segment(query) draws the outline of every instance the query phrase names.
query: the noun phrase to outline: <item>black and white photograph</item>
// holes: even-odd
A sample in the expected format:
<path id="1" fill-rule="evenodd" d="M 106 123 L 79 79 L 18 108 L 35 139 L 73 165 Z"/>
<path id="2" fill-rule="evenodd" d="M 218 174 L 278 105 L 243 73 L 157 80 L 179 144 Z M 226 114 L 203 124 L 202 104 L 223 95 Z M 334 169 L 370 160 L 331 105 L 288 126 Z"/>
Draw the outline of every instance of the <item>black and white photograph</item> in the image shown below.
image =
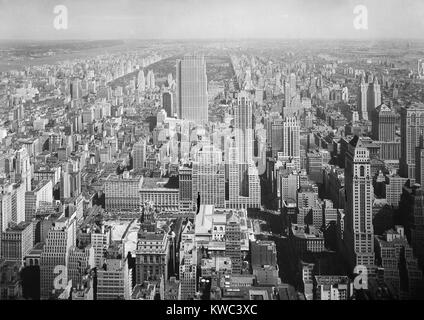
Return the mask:
<path id="1" fill-rule="evenodd" d="M 233 315 L 264 319 L 278 316 L 285 306 L 303 301 L 297 312 L 319 300 L 381 301 L 424 300 L 424 0 L 0 0 L 0 309 L 6 300 L 35 301 L 39 304 L 87 300 L 103 301 L 156 300 L 147 306 L 161 318 L 181 316 L 196 318 Z M 266 308 L 260 300 L 272 300 L 276 310 Z M 25 309 L 25 301 L 14 307 Z"/>

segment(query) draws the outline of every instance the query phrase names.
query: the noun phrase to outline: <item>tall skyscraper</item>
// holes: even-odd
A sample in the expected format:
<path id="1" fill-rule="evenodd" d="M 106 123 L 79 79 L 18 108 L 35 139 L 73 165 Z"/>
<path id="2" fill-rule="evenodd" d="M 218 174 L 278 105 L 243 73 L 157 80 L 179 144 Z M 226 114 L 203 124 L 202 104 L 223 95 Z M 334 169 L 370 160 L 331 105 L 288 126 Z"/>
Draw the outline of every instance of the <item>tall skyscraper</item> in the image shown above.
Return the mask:
<path id="1" fill-rule="evenodd" d="M 166 112 L 168 117 L 173 117 L 175 112 L 174 113 L 173 100 L 173 95 L 171 92 L 165 91 L 162 95 L 162 107 Z"/>
<path id="2" fill-rule="evenodd" d="M 407 178 L 415 178 L 415 163 L 416 149 L 419 145 L 420 137 L 424 135 L 424 103 L 419 103 L 417 104 L 412 104 L 401 108 L 401 147 L 400 170 L 400 176 Z"/>
<path id="3" fill-rule="evenodd" d="M 240 218 L 237 211 L 231 211 L 227 215 L 225 230 L 225 255 L 231 258 L 232 268 L 232 274 L 240 274 L 242 266 L 241 245 L 241 239 Z"/>
<path id="4" fill-rule="evenodd" d="M 234 119 L 235 143 L 238 153 L 238 157 L 237 161 L 238 165 L 239 195 L 244 196 L 249 196 L 249 188 L 248 171 L 249 165 L 253 160 L 253 138 L 252 115 L 252 102 L 247 92 L 243 90 L 239 95 L 237 104 L 234 108 Z"/>
<path id="5" fill-rule="evenodd" d="M 67 218 L 61 218 L 55 222 L 54 226 L 52 226 L 48 233 L 43 249 L 40 260 L 41 290 L 41 299 L 48 299 L 53 291 L 61 288 L 55 288 L 55 284 L 67 285 L 68 281 L 68 276 L 67 272 L 59 273 L 56 269 L 57 266 L 63 266 L 67 269 L 70 248 L 76 244 L 76 224 L 75 220 Z M 55 280 L 61 278 L 60 280 Z"/>
<path id="6" fill-rule="evenodd" d="M 295 117 L 291 117 L 285 119 L 283 123 L 283 134 L 282 157 L 292 159 L 296 163 L 297 163 L 300 169 L 300 125 Z"/>
<path id="7" fill-rule="evenodd" d="M 363 75 L 361 78 L 361 84 L 360 82 L 357 98 L 358 108 L 357 108 L 361 117 L 361 119 L 366 120 L 368 120 L 368 110 L 367 106 L 368 98 L 368 89 L 369 85 L 365 82 L 365 78 Z"/>
<path id="8" fill-rule="evenodd" d="M 415 255 L 419 260 L 422 266 L 424 259 L 424 189 L 418 184 L 414 184 L 409 179 L 403 187 L 401 197 L 399 204 L 399 209 L 401 213 L 402 223 L 405 227 L 405 232 L 413 250 Z"/>
<path id="9" fill-rule="evenodd" d="M 235 131 L 236 145 L 239 150 L 239 161 L 242 163 L 247 163 L 253 160 L 253 136 L 252 113 L 252 101 L 249 96 L 249 92 L 243 91 L 239 93 L 237 104 L 234 108 L 234 125 Z"/>
<path id="10" fill-rule="evenodd" d="M 272 156 L 276 157 L 278 152 L 281 152 L 283 148 L 283 127 L 284 123 L 283 119 L 276 119 L 272 121 L 270 126 L 271 128 L 269 137 Z"/>
<path id="11" fill-rule="evenodd" d="M 260 207 L 261 201 L 261 192 L 260 181 L 258 173 L 258 170 L 253 162 L 246 164 L 241 163 L 238 158 L 239 148 L 232 146 L 228 148 L 228 172 L 229 170 L 228 193 L 229 199 L 227 205 L 228 208 L 256 208 Z"/>
<path id="12" fill-rule="evenodd" d="M 222 151 L 218 148 L 210 145 L 206 145 L 196 155 L 195 161 L 193 161 L 192 191 L 193 193 L 192 200 L 195 204 L 200 194 L 200 204 L 213 205 L 218 208 L 223 208 L 225 205 L 225 169 L 222 160 Z"/>
<path id="13" fill-rule="evenodd" d="M 377 141 L 381 141 L 390 142 L 395 140 L 396 124 L 396 115 L 386 104 L 382 104 L 375 108 L 372 112 L 372 133 L 373 139 Z"/>
<path id="14" fill-rule="evenodd" d="M 423 185 L 424 181 L 424 136 L 421 136 L 420 139 L 419 146 L 416 147 L 415 162 L 415 180 L 417 184 Z"/>
<path id="15" fill-rule="evenodd" d="M 140 92 L 144 92 L 146 88 L 146 81 L 145 77 L 144 72 L 143 70 L 140 70 L 138 74 L 137 81 L 137 87 Z"/>
<path id="16" fill-rule="evenodd" d="M 76 100 L 80 98 L 81 98 L 81 92 L 82 90 L 81 85 L 81 81 L 80 79 L 76 79 L 71 82 L 70 87 L 71 98 L 72 100 Z"/>
<path id="17" fill-rule="evenodd" d="M 381 88 L 377 78 L 376 76 L 371 80 L 373 81 L 369 84 L 367 96 L 367 101 L 368 119 L 371 119 L 373 110 L 379 106 L 381 105 Z"/>
<path id="18" fill-rule="evenodd" d="M 381 105 L 381 88 L 377 78 L 370 74 L 366 80 L 364 76 L 361 77 L 361 82 L 359 86 L 358 95 L 358 110 L 362 119 L 367 120 L 371 120 L 372 114 L 374 109 Z"/>
<path id="19" fill-rule="evenodd" d="M 183 166 L 179 168 L 179 210 L 182 212 L 191 212 L 196 210 L 193 207 L 194 203 L 192 197 L 193 197 L 192 184 L 193 183 L 192 178 L 192 168 L 190 167 Z"/>
<path id="20" fill-rule="evenodd" d="M 374 241 L 372 205 L 373 201 L 373 192 L 371 170 L 369 151 L 361 141 L 357 135 L 349 143 L 346 156 L 345 175 L 345 191 L 346 195 L 345 218 L 345 229 L 344 239 L 350 264 L 353 270 L 354 266 L 361 265 L 366 266 L 368 270 L 368 274 L 372 274 L 374 270 Z"/>
<path id="21" fill-rule="evenodd" d="M 16 177 L 17 179 L 22 181 L 25 185 L 26 191 L 31 191 L 31 170 L 30 157 L 28 153 L 26 147 L 25 149 L 24 147 L 19 150 L 16 151 Z"/>
<path id="22" fill-rule="evenodd" d="M 133 169 L 135 170 L 139 170 L 145 168 L 146 154 L 146 142 L 144 139 L 134 144 L 133 151 Z"/>
<path id="23" fill-rule="evenodd" d="M 203 56 L 190 55 L 192 56 L 185 56 L 182 60 L 178 60 L 176 68 L 177 92 L 177 110 L 179 118 L 192 121 L 197 123 L 208 122 L 208 104 L 207 85 L 206 64 Z"/>

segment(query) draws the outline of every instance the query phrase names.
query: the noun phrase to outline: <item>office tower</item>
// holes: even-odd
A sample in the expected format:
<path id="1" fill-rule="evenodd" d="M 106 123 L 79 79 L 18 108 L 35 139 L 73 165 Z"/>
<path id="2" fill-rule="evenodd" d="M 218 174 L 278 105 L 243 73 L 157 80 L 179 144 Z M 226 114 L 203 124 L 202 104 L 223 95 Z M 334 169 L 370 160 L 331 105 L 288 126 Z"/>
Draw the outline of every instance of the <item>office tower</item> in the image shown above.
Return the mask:
<path id="1" fill-rule="evenodd" d="M 261 192 L 260 181 L 257 169 L 253 162 L 250 163 L 243 166 L 239 160 L 238 156 L 239 148 L 232 146 L 228 148 L 228 174 L 229 178 L 228 185 L 228 192 L 229 200 L 227 204 L 227 208 L 259 208 L 261 201 Z M 244 194 L 241 188 L 245 188 Z"/>
<path id="2" fill-rule="evenodd" d="M 190 167 L 183 166 L 179 168 L 179 210 L 183 212 L 194 212 L 195 210 L 193 201 L 192 196 L 193 198 L 193 193 L 192 189 L 193 185 L 192 176 L 192 168 Z"/>
<path id="3" fill-rule="evenodd" d="M 146 85 L 147 89 L 154 90 L 156 86 L 154 72 L 153 74 L 153 70 L 149 70 L 147 74 Z"/>
<path id="4" fill-rule="evenodd" d="M 250 163 L 253 159 L 253 136 L 252 113 L 252 102 L 247 91 L 243 91 L 239 93 L 238 98 L 237 104 L 234 108 L 234 126 L 236 146 L 238 147 L 239 153 L 239 160 L 241 164 L 246 164 Z"/>
<path id="5" fill-rule="evenodd" d="M 121 249 L 116 252 L 108 252 L 105 256 L 105 262 L 102 268 L 97 269 L 97 300 L 130 300 L 132 293 L 132 269 L 129 269 L 127 256 L 124 254 L 125 250 Z"/>
<path id="6" fill-rule="evenodd" d="M 284 87 L 284 92 L 285 100 L 282 114 L 284 118 L 289 117 L 293 117 L 299 110 L 301 103 L 297 94 L 296 81 L 296 75 L 292 72 L 289 77 L 285 82 Z"/>
<path id="7" fill-rule="evenodd" d="M 140 170 L 144 168 L 145 168 L 146 154 L 146 141 L 143 139 L 134 144 L 133 149 L 133 169 L 136 170 Z"/>
<path id="8" fill-rule="evenodd" d="M 349 143 L 346 156 L 345 175 L 345 190 L 346 196 L 345 219 L 345 233 L 344 237 L 348 256 L 352 269 L 358 265 L 362 265 L 366 266 L 368 270 L 368 274 L 372 274 L 374 270 L 374 239 L 372 217 L 372 213 L 373 191 L 369 151 L 359 138 L 356 135 Z"/>
<path id="9" fill-rule="evenodd" d="M 365 78 L 366 77 L 362 76 L 358 91 L 357 100 L 358 105 L 357 108 L 360 114 L 362 120 L 368 120 L 368 109 L 367 105 L 368 101 L 368 89 L 369 85 L 365 82 Z"/>
<path id="10" fill-rule="evenodd" d="M 67 268 L 70 248 L 76 244 L 76 220 L 63 217 L 56 221 L 49 231 L 40 258 L 40 275 L 41 299 L 48 299 L 55 290 L 59 290 L 62 288 L 55 288 L 55 284 L 68 285 L 68 276 L 66 271 L 57 271 L 57 266 L 62 266 L 63 268 Z"/>
<path id="11" fill-rule="evenodd" d="M 137 81 L 137 87 L 139 92 L 144 92 L 146 89 L 146 81 L 145 77 L 144 72 L 143 70 L 140 70 L 138 74 Z"/>
<path id="12" fill-rule="evenodd" d="M 90 244 L 80 244 L 78 247 L 76 246 L 71 247 L 69 251 L 68 266 L 68 281 L 72 279 L 72 286 L 78 288 L 82 285 L 85 274 L 91 269 L 95 267 L 94 254 L 94 247 Z"/>
<path id="13" fill-rule="evenodd" d="M 1 237 L 1 233 L 6 231 L 9 225 L 12 221 L 12 195 L 9 188 L 9 190 L 4 190 L 0 189 L 0 239 Z M 0 250 L 0 257 L 1 255 L 2 254 Z"/>
<path id="14" fill-rule="evenodd" d="M 140 204 L 139 190 L 141 189 L 143 181 L 143 176 L 130 176 L 127 171 L 121 176 L 110 175 L 107 179 L 104 187 L 105 197 L 105 211 L 118 211 L 122 210 L 127 211 L 138 211 Z"/>
<path id="15" fill-rule="evenodd" d="M 70 86 L 71 98 L 71 100 L 76 100 L 81 98 L 81 90 L 82 92 L 81 84 L 81 80 L 79 79 L 75 79 L 71 82 Z"/>
<path id="16" fill-rule="evenodd" d="M 424 106 L 423 102 L 418 104 L 412 104 L 401 108 L 401 147 L 400 170 L 400 174 L 402 177 L 415 178 L 415 163 L 416 149 L 419 145 L 420 137 L 424 135 Z"/>
<path id="17" fill-rule="evenodd" d="M 298 166 L 300 169 L 300 126 L 298 122 L 295 117 L 289 118 L 284 119 L 283 126 L 283 131 L 282 138 L 283 136 L 282 152 L 282 156 L 285 158 L 292 159 Z"/>
<path id="18" fill-rule="evenodd" d="M 376 108 L 381 105 L 381 89 L 380 85 L 376 76 L 375 76 L 372 81 L 369 85 L 367 95 L 367 103 L 368 119 L 371 120 L 372 114 L 375 109 Z"/>
<path id="19" fill-rule="evenodd" d="M 231 211 L 227 215 L 226 221 L 225 232 L 225 255 L 231 259 L 232 265 L 232 274 L 240 274 L 242 269 L 241 243 L 241 239 L 240 218 L 237 212 Z"/>
<path id="20" fill-rule="evenodd" d="M 193 203 L 197 203 L 198 196 L 200 195 L 200 204 L 207 204 L 214 205 L 221 208 L 225 207 L 225 168 L 222 159 L 222 153 L 220 149 L 210 145 L 203 146 L 202 150 L 198 151 L 193 162 L 192 189 L 192 199 Z"/>
<path id="21" fill-rule="evenodd" d="M 291 96 L 290 83 L 287 81 L 285 81 L 284 84 L 284 91 L 285 101 L 283 111 L 285 108 L 288 109 L 291 107 Z M 284 115 L 284 110 L 283 113 Z"/>
<path id="22" fill-rule="evenodd" d="M 174 117 L 174 113 L 173 102 L 173 95 L 171 92 L 165 91 L 162 95 L 162 107 L 166 112 L 169 118 L 170 117 Z"/>
<path id="23" fill-rule="evenodd" d="M 419 143 L 420 144 L 416 147 L 415 160 L 415 166 L 416 164 L 415 173 L 415 180 L 417 184 L 423 185 L 424 183 L 424 136 L 420 136 Z"/>
<path id="24" fill-rule="evenodd" d="M 416 257 L 419 259 L 421 264 L 424 262 L 424 193 L 423 189 L 419 184 L 415 184 L 409 181 L 403 186 L 401 198 L 399 205 L 400 215 L 402 219 L 402 223 L 405 227 L 405 232 Z"/>
<path id="25" fill-rule="evenodd" d="M 179 271 L 180 287 L 180 300 L 191 300 L 195 297 L 197 286 L 196 287 L 197 273 L 197 250 L 193 239 L 186 239 L 181 242 L 180 255 Z"/>
<path id="26" fill-rule="evenodd" d="M 37 186 L 31 191 L 27 191 L 25 194 L 25 221 L 31 221 L 35 216 L 37 211 L 40 207 L 45 206 L 52 205 L 53 201 L 53 188 L 51 180 L 44 180 L 39 182 Z"/>
<path id="27" fill-rule="evenodd" d="M 160 280 L 162 276 L 168 277 L 169 250 L 170 243 L 167 234 L 161 230 L 151 231 L 140 229 L 138 236 L 136 254 L 136 284 L 142 284 L 146 281 L 155 280 Z"/>
<path id="28" fill-rule="evenodd" d="M 290 173 L 288 170 L 279 170 L 277 177 L 277 195 L 280 199 L 280 208 L 283 202 L 287 202 L 297 204 L 297 197 L 299 186 L 299 175 Z"/>
<path id="29" fill-rule="evenodd" d="M 252 268 L 259 267 L 265 265 L 277 265 L 277 258 L 276 245 L 274 241 L 268 241 L 258 240 L 251 243 L 251 255 L 252 259 L 251 260 Z"/>
<path id="30" fill-rule="evenodd" d="M 208 122 L 208 105 L 207 84 L 206 65 L 204 57 L 192 55 L 193 56 L 185 56 L 182 60 L 178 60 L 176 69 L 177 93 L 177 110 L 179 118 L 182 119 L 192 121 L 197 123 Z"/>
<path id="31" fill-rule="evenodd" d="M 25 221 L 25 196 L 26 186 L 23 182 L 18 184 L 14 184 L 13 186 L 12 197 L 12 221 L 18 224 L 23 221 Z"/>
<path id="32" fill-rule="evenodd" d="M 283 119 L 275 119 L 271 124 L 271 134 L 269 135 L 271 139 L 271 152 L 273 157 L 276 157 L 278 152 L 281 152 L 283 148 L 283 126 L 284 122 Z"/>
<path id="33" fill-rule="evenodd" d="M 388 204 L 394 206 L 394 207 L 398 207 L 402 192 L 403 187 L 409 179 L 407 178 L 400 177 L 399 175 L 391 175 L 387 177 L 386 182 L 386 199 Z"/>
<path id="34" fill-rule="evenodd" d="M 98 230 L 94 230 L 90 232 L 90 242 L 93 248 L 94 252 L 94 267 L 99 268 L 103 266 L 104 260 L 104 253 L 106 249 L 110 246 L 111 238 L 111 228 L 106 228 L 103 224 Z"/>
<path id="35" fill-rule="evenodd" d="M 32 223 L 28 222 L 22 222 L 16 225 L 12 225 L 3 232 L 1 234 L 1 248 L 0 253 L 3 258 L 9 261 L 14 261 L 22 264 L 25 256 L 28 254 L 33 247 L 34 242 L 33 235 L 33 227 Z"/>
<path id="36" fill-rule="evenodd" d="M 70 179 L 71 170 L 68 163 L 64 163 L 66 164 L 63 164 L 62 169 L 61 176 L 62 174 L 60 185 L 60 199 L 66 199 L 71 197 L 71 183 Z"/>
<path id="37" fill-rule="evenodd" d="M 291 73 L 290 76 L 289 80 L 290 88 L 290 92 L 291 98 L 295 97 L 297 93 L 296 82 L 297 82 L 296 75 L 297 74 Z"/>
<path id="38" fill-rule="evenodd" d="M 237 104 L 234 108 L 234 121 L 235 141 L 235 145 L 237 153 L 230 161 L 230 166 L 232 171 L 237 171 L 236 175 L 231 175 L 230 180 L 238 179 L 238 195 L 235 196 L 249 197 L 249 189 L 250 185 L 249 176 L 249 170 L 252 165 L 253 167 L 253 137 L 252 114 L 252 102 L 247 92 L 244 91 L 239 94 Z M 230 185 L 233 186 L 236 181 L 229 181 Z"/>
<path id="39" fill-rule="evenodd" d="M 16 159 L 16 179 L 21 180 L 23 184 L 24 183 L 26 187 L 26 191 L 30 191 L 31 189 L 31 178 L 32 180 L 31 171 L 30 157 L 29 155 L 26 148 L 22 148 L 16 151 L 15 155 Z"/>
<path id="40" fill-rule="evenodd" d="M 373 139 L 377 141 L 381 141 L 390 142 L 395 140 L 396 134 L 395 136 L 396 130 L 396 120 L 397 118 L 395 113 L 385 104 L 382 104 L 376 108 L 372 112 L 372 135 Z"/>

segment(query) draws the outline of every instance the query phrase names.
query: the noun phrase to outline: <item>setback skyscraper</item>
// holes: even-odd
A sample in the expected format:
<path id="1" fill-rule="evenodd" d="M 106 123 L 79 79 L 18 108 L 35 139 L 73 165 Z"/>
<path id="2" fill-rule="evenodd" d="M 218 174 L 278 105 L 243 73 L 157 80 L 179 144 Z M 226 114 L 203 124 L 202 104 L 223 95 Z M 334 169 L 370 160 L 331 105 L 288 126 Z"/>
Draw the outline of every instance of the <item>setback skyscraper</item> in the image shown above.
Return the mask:
<path id="1" fill-rule="evenodd" d="M 192 121 L 198 123 L 203 123 L 208 121 L 208 102 L 207 85 L 206 64 L 203 56 L 189 55 L 180 60 L 177 61 L 176 71 L 177 83 L 177 109 L 179 118 Z"/>

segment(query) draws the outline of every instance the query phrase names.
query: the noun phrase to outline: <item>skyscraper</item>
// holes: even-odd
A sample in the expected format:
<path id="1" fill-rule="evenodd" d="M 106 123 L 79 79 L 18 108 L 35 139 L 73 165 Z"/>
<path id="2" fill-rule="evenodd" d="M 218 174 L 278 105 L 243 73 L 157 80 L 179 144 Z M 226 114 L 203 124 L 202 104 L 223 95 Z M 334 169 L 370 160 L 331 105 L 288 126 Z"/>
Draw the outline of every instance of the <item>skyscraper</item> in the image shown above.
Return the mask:
<path id="1" fill-rule="evenodd" d="M 239 93 L 237 105 L 234 108 L 234 117 L 235 143 L 238 153 L 238 168 L 239 190 L 241 196 L 249 196 L 249 190 L 248 171 L 249 165 L 253 159 L 253 140 L 252 117 L 252 102 L 246 91 Z"/>
<path id="2" fill-rule="evenodd" d="M 372 212 L 373 192 L 371 170 L 369 151 L 364 145 L 357 135 L 349 143 L 346 156 L 345 175 L 345 190 L 346 196 L 345 219 L 345 233 L 344 237 L 349 261 L 353 270 L 354 266 L 361 265 L 366 266 L 368 270 L 368 274 L 372 274 L 374 269 L 374 235 L 373 231 Z"/>
<path id="3" fill-rule="evenodd" d="M 420 139 L 419 146 L 416 147 L 415 162 L 416 167 L 415 168 L 415 182 L 421 185 L 424 183 L 424 136 L 421 136 Z"/>
<path id="4" fill-rule="evenodd" d="M 31 191 L 31 170 L 30 157 L 28 153 L 26 148 L 22 147 L 20 150 L 16 151 L 16 175 L 17 179 L 22 181 L 25 185 L 26 189 L 26 191 Z"/>
<path id="5" fill-rule="evenodd" d="M 367 78 L 367 82 L 364 76 L 361 77 L 361 82 L 359 86 L 358 95 L 358 110 L 362 119 L 367 120 L 371 120 L 372 114 L 374 109 L 381 105 L 381 88 L 377 78 L 370 74 Z"/>
<path id="6" fill-rule="evenodd" d="M 241 241 L 240 218 L 237 211 L 230 211 L 227 215 L 225 233 L 225 255 L 231 258 L 232 268 L 232 274 L 240 274 L 242 265 L 241 246 Z"/>
<path id="7" fill-rule="evenodd" d="M 361 117 L 361 119 L 366 120 L 368 120 L 368 110 L 367 106 L 368 98 L 368 83 L 365 82 L 365 78 L 363 75 L 361 78 L 361 82 L 359 86 L 357 102 L 358 102 L 358 108 L 357 108 Z"/>
<path id="8" fill-rule="evenodd" d="M 239 93 L 237 104 L 234 108 L 234 124 L 235 132 L 236 144 L 239 150 L 239 161 L 242 163 L 247 163 L 253 160 L 253 136 L 252 113 L 252 102 L 247 91 L 243 91 Z"/>
<path id="9" fill-rule="evenodd" d="M 367 103 L 368 119 L 371 119 L 373 110 L 379 106 L 381 105 L 381 88 L 377 77 L 375 76 L 372 80 L 372 81 L 369 85 L 367 95 Z"/>
<path id="10" fill-rule="evenodd" d="M 186 56 L 181 60 L 177 60 L 176 72 L 177 88 L 177 110 L 179 118 L 192 121 L 197 123 L 208 122 L 208 106 L 207 85 L 206 64 L 203 56 L 190 55 L 192 56 Z"/>
<path id="11" fill-rule="evenodd" d="M 386 104 L 382 104 L 375 108 L 372 112 L 372 136 L 374 140 L 379 141 L 383 141 L 387 142 L 395 140 L 396 124 L 396 115 Z"/>
<path id="12" fill-rule="evenodd" d="M 195 161 L 193 163 L 192 188 L 193 195 L 191 199 L 195 204 L 200 194 L 200 204 L 205 204 L 214 205 L 218 208 L 223 208 L 225 205 L 225 169 L 222 160 L 222 153 L 220 149 L 214 146 L 206 145 L 196 155 Z"/>
<path id="13" fill-rule="evenodd" d="M 53 290 L 61 288 L 55 288 L 55 284 L 67 285 L 68 281 L 68 276 L 67 272 L 59 274 L 56 269 L 58 265 L 67 268 L 70 248 L 76 244 L 76 225 L 75 220 L 63 217 L 55 222 L 54 226 L 49 230 L 43 250 L 41 254 L 40 262 L 41 288 L 41 299 L 48 299 L 50 296 Z"/>
<path id="14" fill-rule="evenodd" d="M 144 72 L 143 70 L 140 70 L 138 74 L 137 81 L 137 87 L 140 92 L 144 92 L 146 88 L 146 81 L 145 77 Z"/>
<path id="15" fill-rule="evenodd" d="M 164 91 L 162 95 L 162 107 L 166 112 L 168 117 L 172 117 L 174 116 L 173 97 L 172 93 L 167 91 Z"/>
<path id="16" fill-rule="evenodd" d="M 144 139 L 134 144 L 133 151 L 133 169 L 135 170 L 139 170 L 145 168 L 146 154 L 146 142 Z"/>
<path id="17" fill-rule="evenodd" d="M 407 178 L 415 178 L 415 163 L 416 149 L 419 145 L 420 137 L 424 135 L 424 103 L 419 103 L 417 104 L 412 104 L 401 108 L 401 147 L 400 170 L 400 176 Z"/>
<path id="18" fill-rule="evenodd" d="M 81 96 L 81 81 L 80 79 L 76 79 L 71 82 L 70 87 L 71 98 L 72 100 L 76 100 L 80 98 Z"/>
<path id="19" fill-rule="evenodd" d="M 229 171 L 228 192 L 229 200 L 227 204 L 227 208 L 256 208 L 260 207 L 261 201 L 261 192 L 260 181 L 257 168 L 253 162 L 242 164 L 238 159 L 239 148 L 232 146 L 228 148 L 228 161 Z"/>
<path id="20" fill-rule="evenodd" d="M 300 169 L 300 125 L 295 117 L 290 117 L 285 119 L 283 123 L 283 135 L 282 156 L 286 158 L 291 159 L 298 165 Z"/>

